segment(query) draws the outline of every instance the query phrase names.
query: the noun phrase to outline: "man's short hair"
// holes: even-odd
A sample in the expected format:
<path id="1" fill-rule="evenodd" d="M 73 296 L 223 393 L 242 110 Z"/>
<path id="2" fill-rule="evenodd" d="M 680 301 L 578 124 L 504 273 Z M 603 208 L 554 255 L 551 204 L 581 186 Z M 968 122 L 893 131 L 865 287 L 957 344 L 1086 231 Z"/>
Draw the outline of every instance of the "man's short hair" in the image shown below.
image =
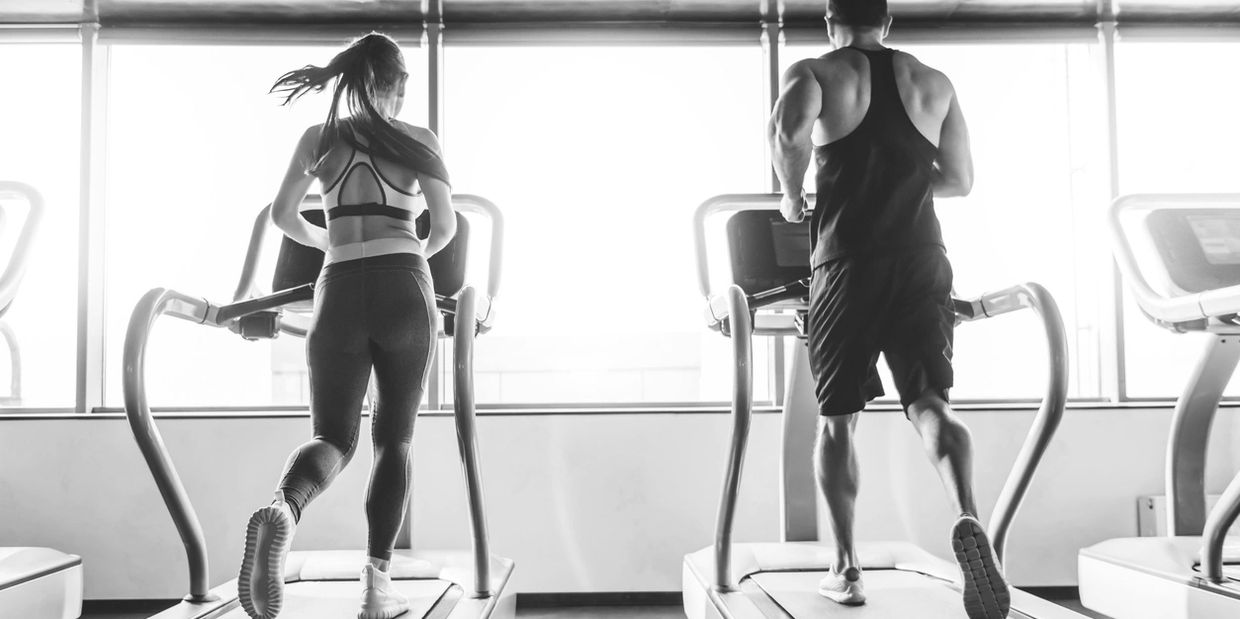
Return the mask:
<path id="1" fill-rule="evenodd" d="M 881 25 L 883 20 L 888 14 L 888 5 L 887 0 L 828 0 L 827 5 L 828 11 L 833 21 L 842 25 L 858 27 L 876 27 Z"/>

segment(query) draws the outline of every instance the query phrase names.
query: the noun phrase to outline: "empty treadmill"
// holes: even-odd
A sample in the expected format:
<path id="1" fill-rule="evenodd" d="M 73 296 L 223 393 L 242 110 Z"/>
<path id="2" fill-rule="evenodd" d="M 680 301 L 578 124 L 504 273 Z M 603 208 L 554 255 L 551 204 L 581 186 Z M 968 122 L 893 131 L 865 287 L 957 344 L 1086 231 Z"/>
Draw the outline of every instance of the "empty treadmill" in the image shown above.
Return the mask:
<path id="1" fill-rule="evenodd" d="M 0 619 L 76 619 L 81 613 L 84 589 L 82 561 L 80 557 L 44 547 L 0 547 Z M 42 196 L 31 186 L 19 182 L 0 181 L 0 230 L 16 219 L 15 212 L 22 212 L 22 223 L 6 262 L 0 270 L 0 332 L 9 350 L 11 376 L 8 394 L 0 395 L 0 404 L 21 405 L 21 366 L 20 351 L 14 331 L 3 319 L 13 302 L 26 269 L 35 233 L 44 212 Z"/>
<path id="2" fill-rule="evenodd" d="M 1210 429 L 1224 391 L 1240 359 L 1240 194 L 1146 194 L 1121 197 L 1112 204 L 1108 221 L 1116 261 L 1140 309 L 1155 325 L 1179 333 L 1199 333 L 1205 349 L 1175 407 L 1165 463 L 1167 536 L 1107 540 L 1080 551 L 1078 563 L 1081 601 L 1086 607 L 1120 619 L 1204 619 L 1240 617 L 1240 554 L 1225 547 L 1227 532 L 1240 513 L 1240 475 L 1235 476 L 1214 508 L 1206 511 L 1205 474 Z"/>
<path id="3" fill-rule="evenodd" d="M 732 531 L 752 409 L 752 335 L 804 338 L 803 323 L 811 274 L 809 223 L 788 224 L 779 212 L 779 194 L 739 194 L 714 197 L 697 208 L 694 221 L 699 284 L 706 301 L 706 325 L 732 338 L 734 358 L 733 432 L 713 546 L 686 556 L 683 566 L 684 609 L 688 619 L 887 618 L 965 618 L 957 565 L 906 542 L 860 543 L 857 549 L 864 572 L 868 603 L 858 607 L 844 607 L 817 594 L 817 586 L 834 557 L 833 547 L 818 542 L 817 495 L 811 457 L 816 434 L 817 408 L 805 345 L 794 343 L 782 415 L 781 518 L 782 543 L 731 543 Z M 971 300 L 955 300 L 958 321 L 982 320 L 1022 309 L 1033 309 L 1042 319 L 1049 348 L 1049 382 L 1041 407 L 993 512 L 988 533 L 1001 560 L 1010 525 L 1031 481 L 1035 469 L 1062 418 L 1067 390 L 1067 347 L 1061 319 L 1053 298 L 1040 286 L 1029 282 Z M 1013 588 L 1010 618 L 1078 619 L 1081 615 Z M 730 284 L 722 292 L 713 288 L 707 235 L 724 231 L 731 270 Z"/>
<path id="4" fill-rule="evenodd" d="M 20 406 L 22 402 L 22 369 L 20 345 L 14 331 L 4 318 L 14 301 L 26 271 L 35 236 L 43 216 L 45 207 L 40 193 L 32 187 L 23 183 L 0 181 L 0 234 L 12 225 L 21 210 L 21 224 L 4 264 L 0 269 L 0 336 L 9 350 L 10 380 L 8 393 L 0 395 L 0 405 Z M 13 205 L 21 204 L 14 212 Z"/>
<path id="5" fill-rule="evenodd" d="M 456 195 L 452 198 L 457 214 L 457 233 L 449 245 L 430 259 L 437 305 L 443 317 L 441 336 L 454 338 L 453 360 L 455 420 L 467 487 L 473 547 L 469 552 L 417 552 L 397 549 L 392 558 L 391 576 L 398 589 L 410 599 L 411 610 L 400 617 L 448 619 L 513 618 L 516 599 L 506 590 L 514 562 L 490 555 L 478 459 L 473 396 L 473 347 L 475 335 L 490 330 L 493 299 L 499 289 L 502 218 L 495 205 L 478 196 Z M 247 339 L 274 338 L 280 333 L 304 337 L 311 317 L 313 288 L 323 262 L 323 253 L 283 238 L 271 294 L 260 294 L 256 272 L 270 220 L 268 206 L 257 217 L 234 302 L 218 306 L 201 298 L 162 288 L 151 289 L 136 306 L 127 329 L 124 353 L 124 391 L 126 416 L 186 549 L 190 574 L 190 594 L 178 605 L 155 616 L 162 619 L 246 618 L 237 598 L 236 579 L 210 589 L 205 540 L 199 521 L 155 425 L 146 397 L 144 366 L 148 336 L 157 318 L 166 315 L 232 331 Z M 359 551 L 291 552 L 286 562 L 286 587 L 282 616 L 299 619 L 355 617 L 361 590 L 358 578 L 366 553 Z M 489 222 L 490 236 L 487 289 L 483 297 L 465 281 L 470 235 L 469 221 L 461 213 L 477 214 Z M 324 225 L 320 198 L 309 197 L 301 215 L 315 225 Z"/>

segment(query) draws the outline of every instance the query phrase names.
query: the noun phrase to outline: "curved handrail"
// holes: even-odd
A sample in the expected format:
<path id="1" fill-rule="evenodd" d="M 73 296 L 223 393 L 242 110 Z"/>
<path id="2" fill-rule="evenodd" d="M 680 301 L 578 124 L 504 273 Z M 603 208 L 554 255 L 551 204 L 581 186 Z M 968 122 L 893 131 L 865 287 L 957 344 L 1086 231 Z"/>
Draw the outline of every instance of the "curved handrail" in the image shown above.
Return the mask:
<path id="1" fill-rule="evenodd" d="M 145 385 L 145 355 L 148 336 L 157 318 L 165 313 L 205 323 L 210 306 L 206 301 L 162 288 L 154 288 L 144 295 L 135 308 L 127 329 L 123 356 L 123 386 L 126 414 L 131 428 L 185 547 L 190 571 L 190 594 L 185 600 L 194 603 L 212 602 L 218 599 L 210 593 L 207 549 L 202 528 L 186 491 L 169 456 L 161 435 L 156 427 L 147 401 Z"/>
<path id="2" fill-rule="evenodd" d="M 1203 533 L 1202 568 L 1205 578 L 1214 583 L 1222 583 L 1229 580 L 1223 571 L 1223 547 L 1229 530 L 1240 515 L 1240 474 L 1237 474 L 1231 481 L 1216 505 L 1210 512 L 1205 524 Z"/>
<path id="3" fill-rule="evenodd" d="M 475 329 L 461 328 L 459 324 L 454 334 L 454 413 L 459 449 L 466 481 L 475 565 L 475 597 L 490 597 L 490 559 L 488 535 L 478 454 L 473 375 L 473 357 Z M 473 316 L 476 310 L 476 290 L 467 284 L 461 291 L 458 301 L 458 315 Z"/>
<path id="4" fill-rule="evenodd" d="M 995 505 L 989 528 L 992 545 L 1001 564 L 1010 527 L 1031 483 L 1033 475 L 1060 423 L 1066 406 L 1069 375 L 1067 341 L 1060 312 L 1054 299 L 1044 287 L 1035 283 L 1026 283 L 982 298 L 1004 298 L 1004 303 L 981 303 L 989 317 L 1023 308 L 1033 309 L 1041 317 L 1048 344 L 1048 385 L 1041 405 Z"/>
<path id="5" fill-rule="evenodd" d="M 1213 204 L 1226 204 L 1240 209 L 1240 194 L 1134 194 L 1120 197 L 1113 201 L 1108 213 L 1108 225 L 1115 259 L 1125 280 L 1144 312 L 1158 321 L 1170 325 L 1208 318 L 1227 313 L 1240 304 L 1240 284 L 1216 290 L 1171 297 L 1157 292 L 1143 273 L 1124 227 L 1122 218 L 1126 213 L 1157 208 L 1199 208 Z"/>
<path id="6" fill-rule="evenodd" d="M 0 401 L 11 403 L 20 403 L 22 398 L 22 367 L 20 346 L 13 328 L 6 322 L 0 319 L 0 335 L 5 341 L 10 352 L 10 390 L 8 396 L 0 396 Z"/>
<path id="7" fill-rule="evenodd" d="M 15 197 L 25 200 L 28 206 L 28 212 L 8 263 L 0 275 L 0 314 L 7 310 L 17 293 L 19 285 L 25 274 L 35 235 L 44 215 L 44 202 L 40 193 L 33 187 L 24 183 L 9 181 L 0 181 L 0 197 Z"/>
<path id="8" fill-rule="evenodd" d="M 271 226 L 270 217 L 271 203 L 261 209 L 251 229 L 251 235 L 238 284 L 233 296 L 234 301 L 239 301 L 262 294 L 256 282 L 257 272 L 267 232 Z"/>
<path id="9" fill-rule="evenodd" d="M 479 213 L 489 218 L 491 225 L 491 234 L 489 252 L 487 291 L 487 297 L 492 299 L 498 295 L 502 269 L 502 254 L 504 230 L 504 221 L 502 213 L 495 204 L 483 197 L 472 194 L 456 194 L 452 196 L 453 206 L 459 211 Z"/>
<path id="10" fill-rule="evenodd" d="M 717 518 L 715 544 L 715 589 L 722 592 L 735 590 L 731 580 L 731 543 L 735 512 L 739 497 L 739 490 L 752 413 L 752 322 L 745 293 L 739 286 L 731 285 L 727 291 L 730 313 L 730 328 L 735 364 L 733 392 L 733 422 L 732 439 L 724 485 Z"/>

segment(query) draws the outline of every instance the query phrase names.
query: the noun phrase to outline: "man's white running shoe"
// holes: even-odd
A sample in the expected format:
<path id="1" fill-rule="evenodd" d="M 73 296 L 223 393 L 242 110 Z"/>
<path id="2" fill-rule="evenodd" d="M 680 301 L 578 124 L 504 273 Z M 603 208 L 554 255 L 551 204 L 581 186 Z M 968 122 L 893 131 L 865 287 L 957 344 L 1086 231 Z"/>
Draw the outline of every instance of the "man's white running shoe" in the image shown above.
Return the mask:
<path id="1" fill-rule="evenodd" d="M 820 581 L 818 589 L 819 594 L 840 604 L 852 606 L 865 604 L 864 588 L 861 579 L 861 570 L 856 567 L 848 567 L 842 573 L 838 573 L 833 570 Z"/>
<path id="2" fill-rule="evenodd" d="M 953 527 L 951 535 L 951 544 L 963 578 L 963 602 L 968 619 L 1003 619 L 1007 617 L 1010 609 L 1010 593 L 1000 566 L 984 529 L 973 516 L 966 514 L 961 516 Z"/>
<path id="3" fill-rule="evenodd" d="M 369 563 L 362 568 L 361 580 L 363 587 L 361 606 L 357 619 L 393 619 L 409 610 L 409 602 L 392 584 L 389 573 L 379 570 Z"/>
<path id="4" fill-rule="evenodd" d="M 238 597 L 243 608 L 252 619 L 275 619 L 281 611 L 284 586 L 284 565 L 295 530 L 295 522 L 290 508 L 284 501 L 283 494 L 277 491 L 275 501 L 270 505 L 260 508 L 253 513 L 247 526 L 244 556 L 238 580 Z"/>

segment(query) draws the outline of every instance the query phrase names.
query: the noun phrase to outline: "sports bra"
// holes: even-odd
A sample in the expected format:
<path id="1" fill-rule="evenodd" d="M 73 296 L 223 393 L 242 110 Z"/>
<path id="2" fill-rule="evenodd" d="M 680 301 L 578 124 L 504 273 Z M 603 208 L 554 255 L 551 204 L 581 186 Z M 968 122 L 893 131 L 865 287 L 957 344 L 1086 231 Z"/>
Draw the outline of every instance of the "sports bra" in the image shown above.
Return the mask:
<path id="1" fill-rule="evenodd" d="M 327 221 L 350 216 L 379 215 L 412 222 L 427 209 L 427 205 L 419 184 L 416 180 L 411 192 L 403 190 L 384 176 L 380 168 L 370 154 L 352 147 L 350 158 L 337 178 L 322 191 Z M 350 204 L 342 203 L 341 194 L 346 187 L 352 191 L 354 196 L 360 195 L 367 196 Z"/>

